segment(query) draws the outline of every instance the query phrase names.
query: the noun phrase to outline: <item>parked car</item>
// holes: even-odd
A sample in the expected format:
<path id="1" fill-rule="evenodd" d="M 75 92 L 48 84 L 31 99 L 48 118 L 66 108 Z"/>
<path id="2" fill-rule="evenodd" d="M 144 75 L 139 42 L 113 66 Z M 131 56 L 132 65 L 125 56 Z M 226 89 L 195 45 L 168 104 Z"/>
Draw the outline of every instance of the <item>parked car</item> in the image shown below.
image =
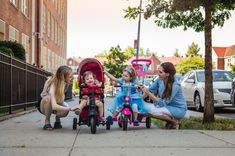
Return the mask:
<path id="1" fill-rule="evenodd" d="M 231 102 L 234 107 L 235 105 L 235 77 L 232 82 L 232 88 L 230 96 L 231 94 Z"/>
<path id="2" fill-rule="evenodd" d="M 192 70 L 185 74 L 185 75 L 181 80 L 181 84 L 182 88 L 188 107 L 195 107 L 197 111 L 201 111 L 204 106 L 205 86 L 205 71 L 203 70 Z M 232 106 L 230 96 L 231 88 L 232 90 L 231 83 L 232 81 L 235 76 L 235 75 L 234 75 L 228 71 L 222 70 L 212 70 L 213 79 L 213 83 L 214 103 L 214 107 L 219 107 Z"/>

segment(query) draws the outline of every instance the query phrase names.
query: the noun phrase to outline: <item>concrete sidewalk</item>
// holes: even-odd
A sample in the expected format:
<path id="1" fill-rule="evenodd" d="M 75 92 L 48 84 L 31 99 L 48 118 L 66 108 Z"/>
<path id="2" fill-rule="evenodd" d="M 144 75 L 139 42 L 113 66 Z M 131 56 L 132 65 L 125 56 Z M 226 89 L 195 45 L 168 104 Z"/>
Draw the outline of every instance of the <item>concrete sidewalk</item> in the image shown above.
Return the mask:
<path id="1" fill-rule="evenodd" d="M 97 128 L 97 134 L 90 134 L 90 128 L 84 125 L 79 127 L 76 131 L 72 130 L 72 119 L 76 116 L 72 111 L 68 117 L 62 119 L 62 124 L 63 128 L 59 130 L 47 131 L 42 130 L 44 118 L 39 112 L 35 111 L 21 116 L 8 119 L 0 122 L 0 156 L 69 156 L 145 156 L 143 155 L 154 156 L 158 155 L 165 156 L 187 156 L 185 155 L 196 156 L 200 155 L 209 156 L 232 156 L 235 152 L 235 131 L 213 131 L 191 130 L 164 130 L 154 126 L 150 129 L 146 129 L 144 124 L 139 127 L 129 127 L 127 131 L 122 131 L 117 125 L 113 125 L 110 131 L 105 129 L 105 126 L 101 126 Z M 70 105 L 74 105 L 78 101 L 77 100 L 69 102 Z M 52 123 L 54 123 L 54 115 L 52 118 Z M 105 103 L 109 103 L 107 98 Z"/>

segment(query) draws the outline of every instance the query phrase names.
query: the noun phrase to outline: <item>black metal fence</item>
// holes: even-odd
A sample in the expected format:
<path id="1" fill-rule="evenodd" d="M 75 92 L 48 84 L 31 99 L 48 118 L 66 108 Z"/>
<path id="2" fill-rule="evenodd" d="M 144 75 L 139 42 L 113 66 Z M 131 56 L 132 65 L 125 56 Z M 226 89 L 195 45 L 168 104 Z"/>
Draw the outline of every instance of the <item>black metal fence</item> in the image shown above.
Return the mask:
<path id="1" fill-rule="evenodd" d="M 45 80 L 46 81 L 47 77 L 51 75 L 52 74 L 48 72 L 14 58 L 1 53 L 0 54 L 0 116 L 8 114 L 11 114 L 16 111 L 23 110 L 32 109 L 38 101 L 39 97 L 44 85 Z"/>

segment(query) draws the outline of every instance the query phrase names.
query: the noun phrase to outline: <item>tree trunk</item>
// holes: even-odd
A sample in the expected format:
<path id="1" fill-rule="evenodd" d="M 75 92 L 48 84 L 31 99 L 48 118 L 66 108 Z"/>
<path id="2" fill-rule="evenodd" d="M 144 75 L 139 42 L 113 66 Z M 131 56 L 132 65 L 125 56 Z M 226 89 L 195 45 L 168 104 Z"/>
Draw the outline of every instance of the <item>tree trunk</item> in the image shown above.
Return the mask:
<path id="1" fill-rule="evenodd" d="M 207 123 L 214 122 L 214 101 L 213 92 L 212 73 L 212 35 L 211 37 L 212 31 L 212 27 L 211 23 L 212 17 L 211 13 L 212 11 L 211 6 L 212 8 L 212 0 L 206 0 L 204 1 L 205 3 L 205 93 L 204 108 L 203 123 Z"/>

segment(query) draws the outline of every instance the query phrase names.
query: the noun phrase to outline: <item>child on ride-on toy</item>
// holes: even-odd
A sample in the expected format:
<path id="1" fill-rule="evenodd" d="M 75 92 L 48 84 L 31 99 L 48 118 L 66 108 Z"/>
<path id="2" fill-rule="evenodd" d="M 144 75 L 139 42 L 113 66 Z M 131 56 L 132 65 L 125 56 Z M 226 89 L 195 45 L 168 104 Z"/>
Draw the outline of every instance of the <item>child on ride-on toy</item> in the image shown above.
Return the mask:
<path id="1" fill-rule="evenodd" d="M 86 73 L 85 71 L 82 77 L 83 84 L 80 85 L 83 86 L 87 85 L 89 89 L 89 85 L 94 85 L 92 86 L 97 85 L 99 87 L 103 84 L 102 83 L 95 79 L 95 75 L 90 71 L 86 71 Z M 83 108 L 89 104 L 89 97 L 87 95 L 83 95 L 81 99 L 81 101 L 78 107 L 75 111 L 76 114 L 79 115 Z M 95 103 L 98 108 L 99 118 L 99 120 L 104 121 L 103 113 L 104 114 L 103 108 L 103 104 L 100 100 L 99 96 L 95 95 L 94 94 L 95 98 Z M 86 88 L 82 88 L 84 89 L 80 91 L 83 92 L 87 92 L 88 94 L 89 90 Z M 94 92 L 96 93 L 97 92 L 101 92 L 100 88 L 97 88 L 96 88 Z"/>
<path id="2" fill-rule="evenodd" d="M 112 117 L 110 116 L 107 117 L 107 121 L 111 123 L 109 124 L 113 124 L 113 121 L 117 121 L 117 117 L 118 115 L 122 110 L 124 106 L 125 100 L 125 96 L 127 95 L 128 89 L 129 91 L 130 97 L 131 99 L 130 104 L 133 112 L 134 126 L 139 126 L 139 122 L 137 118 L 138 116 L 138 112 L 143 113 L 144 109 L 144 102 L 143 102 L 141 93 L 139 91 L 138 92 L 136 87 L 139 86 L 138 80 L 136 78 L 136 73 L 133 67 L 131 66 L 129 66 L 123 70 L 122 78 L 118 79 L 116 78 L 105 70 L 105 74 L 113 81 L 120 84 L 121 86 L 121 92 L 119 92 L 116 96 L 113 104 L 110 110 L 113 114 Z M 129 86 L 129 90 L 128 88 Z"/>

